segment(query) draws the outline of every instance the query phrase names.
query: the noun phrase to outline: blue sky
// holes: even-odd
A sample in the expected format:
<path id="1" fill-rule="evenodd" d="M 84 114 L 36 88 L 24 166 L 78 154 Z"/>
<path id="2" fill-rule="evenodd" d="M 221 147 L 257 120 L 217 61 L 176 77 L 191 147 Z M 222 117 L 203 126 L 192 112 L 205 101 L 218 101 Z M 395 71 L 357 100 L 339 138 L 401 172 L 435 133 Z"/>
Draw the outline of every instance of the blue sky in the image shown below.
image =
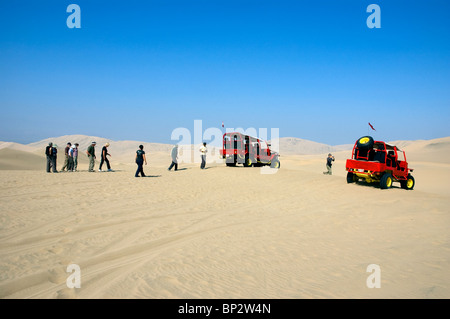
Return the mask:
<path id="1" fill-rule="evenodd" d="M 222 121 L 229 127 L 279 128 L 281 137 L 293 136 L 329 144 L 353 143 L 358 137 L 367 134 L 368 121 L 378 130 L 372 136 L 384 140 L 431 139 L 450 135 L 450 36 L 450 1 L 321 0 L 313 1 L 186 0 L 130 1 L 59 0 L 55 1 L 0 1 L 0 140 L 28 143 L 49 137 L 71 134 L 94 135 L 113 139 L 169 143 L 172 130 L 178 127 L 193 129 L 194 119 L 203 120 L 203 128 L 221 126 Z M 81 7 L 81 29 L 68 29 L 66 7 L 73 2 Z M 366 7 L 373 2 L 381 7 L 381 29 L 368 29 Z"/>

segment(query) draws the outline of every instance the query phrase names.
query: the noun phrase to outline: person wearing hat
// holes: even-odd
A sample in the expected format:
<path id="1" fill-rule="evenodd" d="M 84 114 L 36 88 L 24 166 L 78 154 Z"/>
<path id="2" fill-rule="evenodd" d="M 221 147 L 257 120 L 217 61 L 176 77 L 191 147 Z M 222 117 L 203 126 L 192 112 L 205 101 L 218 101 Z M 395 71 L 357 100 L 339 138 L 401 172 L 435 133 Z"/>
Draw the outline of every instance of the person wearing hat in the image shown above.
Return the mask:
<path id="1" fill-rule="evenodd" d="M 56 166 L 56 148 L 53 147 L 53 143 L 51 141 L 46 148 L 45 152 L 47 160 L 47 164 L 46 169 L 47 173 L 50 173 L 50 167 L 54 173 L 57 173 Z"/>
<path id="2" fill-rule="evenodd" d="M 74 170 L 76 171 L 77 162 L 78 152 L 78 148 L 77 150 L 78 143 L 77 143 L 73 145 L 72 145 L 68 153 L 69 157 L 69 161 L 68 170 L 69 171 L 73 172 Z"/>
<path id="3" fill-rule="evenodd" d="M 95 172 L 94 168 L 95 164 L 95 158 L 96 160 L 95 152 L 95 148 L 96 142 L 92 142 L 90 146 L 87 149 L 86 153 L 89 159 L 89 167 L 88 171 L 91 172 Z"/>
<path id="4" fill-rule="evenodd" d="M 330 153 L 329 153 L 327 158 L 327 162 L 326 165 L 327 171 L 325 172 L 323 172 L 323 174 L 328 175 L 332 175 L 332 162 L 335 161 L 335 157 Z"/>
<path id="5" fill-rule="evenodd" d="M 62 166 L 61 171 L 64 171 L 67 167 L 67 171 L 69 171 L 69 155 L 68 153 L 70 149 L 72 144 L 69 142 L 68 142 L 65 149 L 65 159 L 63 167 Z"/>
<path id="6" fill-rule="evenodd" d="M 178 152 L 178 146 L 176 143 L 172 149 L 171 154 L 172 162 L 169 168 L 168 167 L 169 172 L 175 165 L 175 169 L 173 170 L 177 171 L 178 169 L 178 164 L 177 160 Z"/>
<path id="7" fill-rule="evenodd" d="M 111 145 L 107 142 L 102 149 L 102 155 L 100 164 L 99 168 L 99 172 L 102 172 L 102 167 L 104 162 L 106 162 L 107 167 L 108 171 L 112 171 L 109 161 L 107 157 L 108 155 L 111 156 L 108 152 L 107 148 Z"/>

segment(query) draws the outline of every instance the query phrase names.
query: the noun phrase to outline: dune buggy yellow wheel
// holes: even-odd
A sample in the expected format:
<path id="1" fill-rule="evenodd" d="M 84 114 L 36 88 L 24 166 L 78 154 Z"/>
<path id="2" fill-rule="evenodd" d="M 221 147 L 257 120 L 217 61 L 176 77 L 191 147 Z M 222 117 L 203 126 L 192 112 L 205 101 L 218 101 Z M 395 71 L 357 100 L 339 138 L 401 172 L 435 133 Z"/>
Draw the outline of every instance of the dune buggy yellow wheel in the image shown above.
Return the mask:
<path id="1" fill-rule="evenodd" d="M 362 144 L 367 144 L 368 143 L 370 139 L 368 137 L 364 137 L 362 138 L 358 141 Z"/>
<path id="2" fill-rule="evenodd" d="M 357 147 L 361 149 L 365 149 L 372 148 L 374 143 L 374 141 L 372 137 L 370 136 L 366 136 L 359 138 L 357 141 Z"/>
<path id="3" fill-rule="evenodd" d="M 409 174 L 406 180 L 401 182 L 402 189 L 403 188 L 407 190 L 412 190 L 414 188 L 415 184 L 415 182 L 414 177 Z"/>
<path id="4" fill-rule="evenodd" d="M 273 159 L 270 165 L 271 168 L 279 169 L 280 167 L 280 163 L 278 159 L 274 159 L 274 161 Z"/>
<path id="5" fill-rule="evenodd" d="M 387 189 L 391 187 L 393 182 L 393 178 L 391 174 L 389 173 L 385 173 L 382 177 L 380 181 L 380 185 L 381 189 Z"/>

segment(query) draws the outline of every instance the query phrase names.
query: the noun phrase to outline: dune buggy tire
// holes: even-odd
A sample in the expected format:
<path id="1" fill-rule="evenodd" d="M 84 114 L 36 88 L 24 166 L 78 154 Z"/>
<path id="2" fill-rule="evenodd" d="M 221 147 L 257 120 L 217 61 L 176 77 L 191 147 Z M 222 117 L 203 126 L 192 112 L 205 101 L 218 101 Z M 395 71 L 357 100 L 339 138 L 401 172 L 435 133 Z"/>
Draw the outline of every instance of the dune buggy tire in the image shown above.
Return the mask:
<path id="1" fill-rule="evenodd" d="M 245 168 L 246 167 L 253 167 L 251 166 L 255 163 L 250 157 L 246 157 L 246 158 L 243 164 Z"/>
<path id="2" fill-rule="evenodd" d="M 402 188 L 407 190 L 411 190 L 413 189 L 415 185 L 415 181 L 413 176 L 409 174 L 408 173 L 407 180 L 403 181 L 401 181 L 401 186 Z"/>
<path id="3" fill-rule="evenodd" d="M 356 175 L 350 172 L 348 172 L 347 177 L 347 183 L 353 183 L 357 182 L 358 179 Z"/>
<path id="4" fill-rule="evenodd" d="M 270 165 L 271 168 L 279 169 L 281 165 L 279 160 L 278 159 L 274 159 L 274 161 L 273 159 Z"/>
<path id="5" fill-rule="evenodd" d="M 391 174 L 390 173 L 386 173 L 381 177 L 380 184 L 381 189 L 387 189 L 391 187 L 393 182 L 393 178 Z"/>
<path id="6" fill-rule="evenodd" d="M 231 167 L 235 167 L 236 165 L 236 163 L 226 163 L 226 166 Z"/>
<path id="7" fill-rule="evenodd" d="M 370 136 L 364 136 L 360 138 L 359 138 L 357 142 L 357 147 L 360 149 L 369 149 L 373 147 L 374 143 L 374 141 L 372 137 Z"/>

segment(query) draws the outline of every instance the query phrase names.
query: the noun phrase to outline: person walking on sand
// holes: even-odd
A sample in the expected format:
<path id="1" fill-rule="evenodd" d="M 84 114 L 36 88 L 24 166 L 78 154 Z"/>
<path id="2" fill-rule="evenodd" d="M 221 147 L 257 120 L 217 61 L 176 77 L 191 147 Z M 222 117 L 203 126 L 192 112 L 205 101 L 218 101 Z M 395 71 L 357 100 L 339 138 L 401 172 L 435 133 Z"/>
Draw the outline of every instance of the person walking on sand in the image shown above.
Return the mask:
<path id="1" fill-rule="evenodd" d="M 45 152 L 47 160 L 47 164 L 46 169 L 47 173 L 50 173 L 50 169 L 52 168 L 52 172 L 55 173 L 57 173 L 56 166 L 56 148 L 53 147 L 53 143 L 51 141 L 48 146 L 46 148 Z"/>
<path id="2" fill-rule="evenodd" d="M 108 156 L 112 156 L 108 153 L 108 149 L 107 148 L 111 145 L 107 142 L 102 149 L 101 160 L 99 168 L 99 172 L 102 172 L 102 166 L 105 161 L 107 166 L 108 172 L 112 171 L 109 161 L 107 157 Z"/>
<path id="3" fill-rule="evenodd" d="M 78 158 L 78 148 L 79 144 L 77 143 L 75 143 L 72 147 L 73 165 L 73 171 L 77 172 Z"/>
<path id="4" fill-rule="evenodd" d="M 178 170 L 178 163 L 177 159 L 178 155 L 178 145 L 174 145 L 174 147 L 172 149 L 171 154 L 172 162 L 169 168 L 168 169 L 169 171 L 175 166 L 174 172 Z"/>
<path id="5" fill-rule="evenodd" d="M 86 153 L 89 159 L 89 167 L 88 171 L 91 172 L 95 172 L 94 168 L 95 164 L 95 158 L 96 160 L 95 152 L 95 148 L 96 142 L 92 142 L 90 146 L 87 149 Z"/>
<path id="6" fill-rule="evenodd" d="M 330 153 L 329 153 L 327 158 L 327 162 L 326 165 L 327 171 L 325 172 L 323 172 L 323 174 L 328 175 L 332 175 L 332 162 L 335 161 L 335 157 Z"/>
<path id="7" fill-rule="evenodd" d="M 146 177 L 145 173 L 144 175 L 143 167 L 144 161 L 146 166 L 147 164 L 145 153 L 145 151 L 143 151 L 144 146 L 143 145 L 139 145 L 139 150 L 136 151 L 136 155 L 135 159 L 136 163 L 138 166 L 137 170 L 135 174 L 135 177 L 139 177 L 139 174 L 141 174 L 141 177 Z"/>
<path id="8" fill-rule="evenodd" d="M 206 155 L 208 150 L 207 150 L 206 146 L 206 142 L 204 142 L 202 146 L 201 146 L 199 150 L 201 154 L 201 156 L 202 162 L 200 167 L 201 169 L 205 169 L 206 163 Z"/>
<path id="9" fill-rule="evenodd" d="M 63 167 L 62 166 L 61 171 L 63 171 L 68 167 L 69 161 L 69 157 L 68 153 L 70 149 L 71 145 L 71 144 L 72 143 L 68 142 L 66 147 L 65 150 L 65 159 Z"/>
<path id="10" fill-rule="evenodd" d="M 68 160 L 67 171 L 69 172 L 73 172 L 74 163 L 73 158 L 73 146 L 71 146 L 68 151 Z"/>

